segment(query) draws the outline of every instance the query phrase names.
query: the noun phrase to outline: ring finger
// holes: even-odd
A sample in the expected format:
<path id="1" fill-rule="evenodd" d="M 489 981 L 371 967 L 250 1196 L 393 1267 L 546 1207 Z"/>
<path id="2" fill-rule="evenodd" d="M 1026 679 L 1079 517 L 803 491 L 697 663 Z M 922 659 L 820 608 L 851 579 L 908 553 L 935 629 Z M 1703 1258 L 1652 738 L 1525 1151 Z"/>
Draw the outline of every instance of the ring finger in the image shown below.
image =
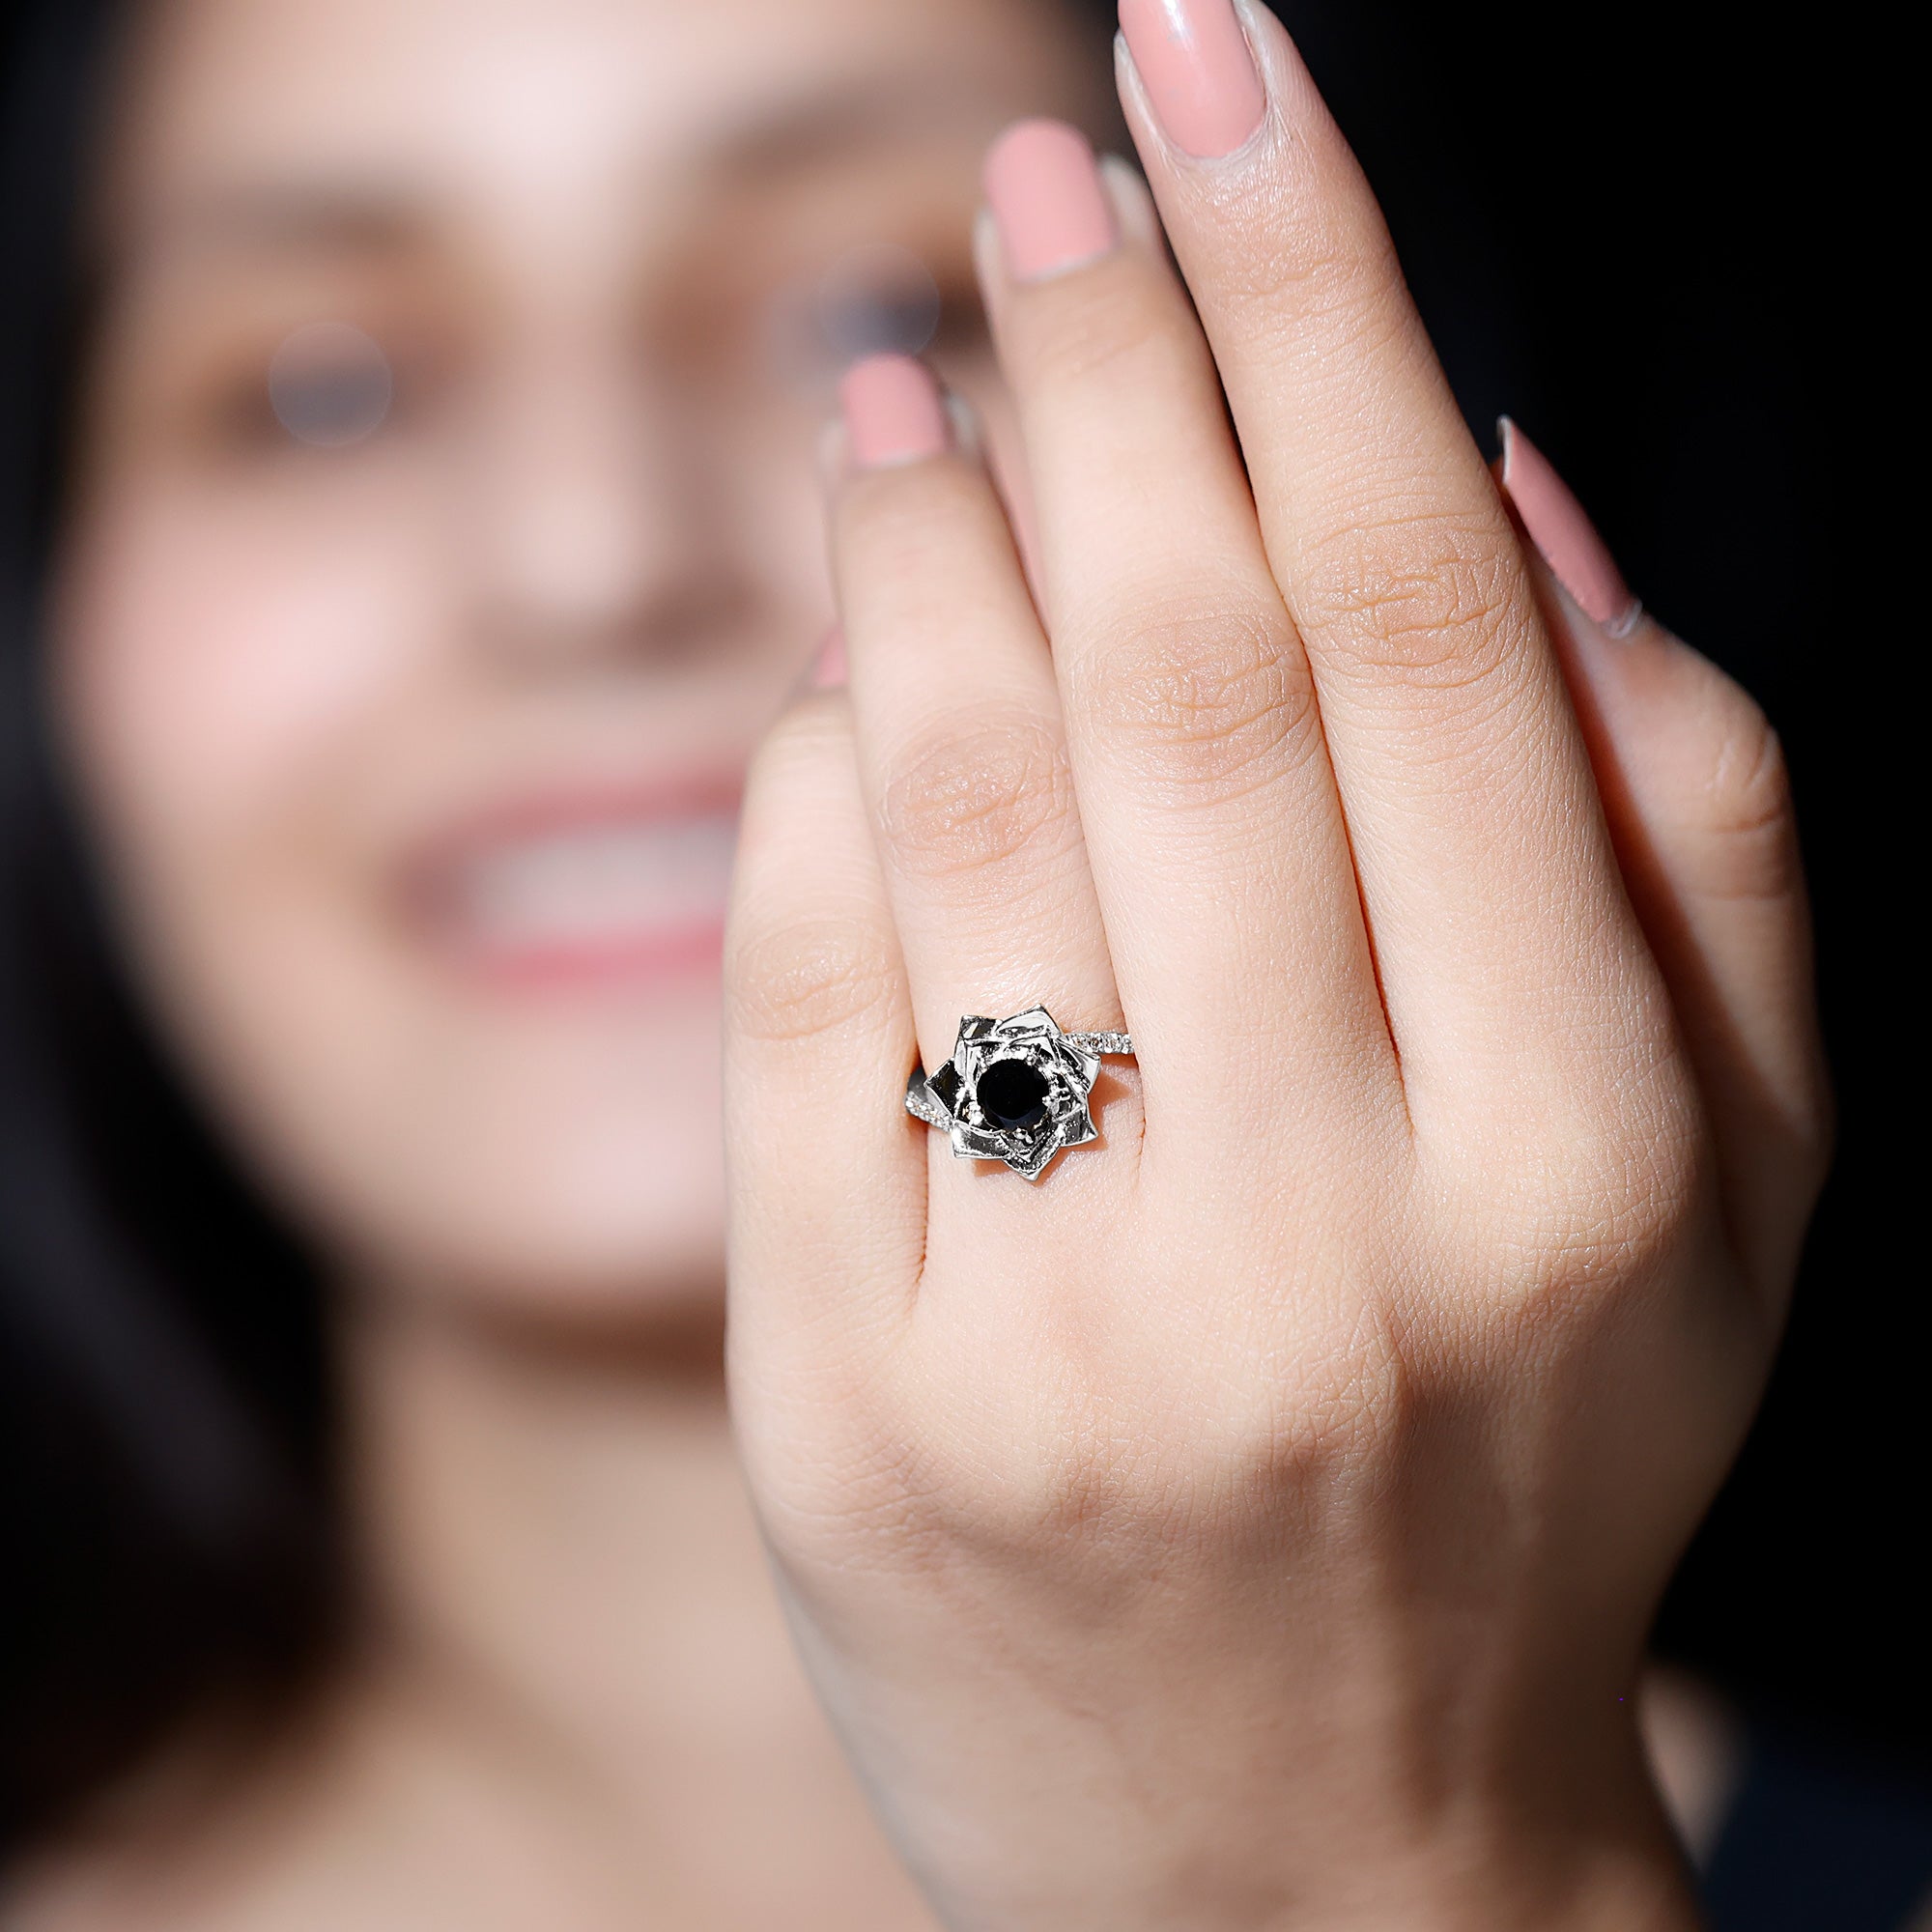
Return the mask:
<path id="1" fill-rule="evenodd" d="M 1015 399 L 1037 510 L 1040 581 L 1100 905 L 1149 1084 L 1151 1155 L 1171 1139 L 1190 1159 L 1246 1100 L 1330 1110 L 1339 1097 L 1383 1103 L 1392 1122 L 1398 1087 L 1307 658 L 1273 577 L 1207 344 L 1170 264 L 1145 188 L 1120 167 L 1102 178 L 1085 142 L 1069 127 L 1031 122 L 1009 131 L 991 152 L 985 176 L 995 222 L 980 263 L 1003 369 Z"/>

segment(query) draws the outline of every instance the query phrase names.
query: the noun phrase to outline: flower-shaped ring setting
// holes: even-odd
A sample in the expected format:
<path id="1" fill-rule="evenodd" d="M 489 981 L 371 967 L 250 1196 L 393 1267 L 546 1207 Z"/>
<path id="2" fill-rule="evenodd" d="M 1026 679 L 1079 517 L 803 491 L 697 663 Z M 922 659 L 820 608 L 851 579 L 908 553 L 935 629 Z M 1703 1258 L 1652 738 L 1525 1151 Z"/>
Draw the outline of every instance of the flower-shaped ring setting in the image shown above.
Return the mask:
<path id="1" fill-rule="evenodd" d="M 1064 1033 L 1043 1006 L 1001 1020 L 972 1014 L 961 1019 L 952 1056 L 929 1077 L 917 1065 L 908 1082 L 904 1103 L 909 1113 L 949 1136 L 955 1158 L 1000 1161 L 1028 1180 L 1037 1180 L 1060 1151 L 1097 1139 L 1088 1101 L 1104 1055 L 1132 1056 L 1134 1044 L 1124 1032 Z"/>

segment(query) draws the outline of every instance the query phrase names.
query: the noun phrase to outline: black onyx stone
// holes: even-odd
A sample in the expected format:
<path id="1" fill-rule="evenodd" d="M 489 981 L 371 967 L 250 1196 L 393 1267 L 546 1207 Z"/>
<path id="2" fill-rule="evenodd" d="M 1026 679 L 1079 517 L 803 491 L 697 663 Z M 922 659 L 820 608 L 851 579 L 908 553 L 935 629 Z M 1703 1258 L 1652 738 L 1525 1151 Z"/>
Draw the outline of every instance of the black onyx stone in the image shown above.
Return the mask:
<path id="1" fill-rule="evenodd" d="M 1037 1125 L 1044 1116 L 1048 1088 L 1044 1075 L 1021 1059 L 999 1059 L 980 1072 L 975 1092 L 979 1106 L 991 1124 L 1002 1129 L 1018 1130 Z"/>

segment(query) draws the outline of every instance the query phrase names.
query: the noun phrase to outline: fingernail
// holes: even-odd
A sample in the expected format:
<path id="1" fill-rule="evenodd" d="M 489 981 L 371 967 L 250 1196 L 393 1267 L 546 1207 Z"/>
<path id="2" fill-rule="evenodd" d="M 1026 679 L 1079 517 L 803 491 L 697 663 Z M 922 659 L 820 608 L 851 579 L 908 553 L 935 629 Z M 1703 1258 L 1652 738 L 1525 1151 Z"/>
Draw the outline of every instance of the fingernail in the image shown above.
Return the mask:
<path id="1" fill-rule="evenodd" d="M 1032 120 L 1015 125 L 997 140 L 985 158 L 982 184 L 997 223 L 1007 273 L 1015 281 L 1038 281 L 1110 254 L 1119 241 L 1110 205 L 1102 187 L 1093 149 L 1085 137 L 1068 125 L 1049 120 Z"/>
<path id="2" fill-rule="evenodd" d="M 842 688 L 847 682 L 847 660 L 844 637 L 841 626 L 834 624 L 828 633 L 811 668 L 810 680 L 810 688 L 820 690 Z"/>
<path id="3" fill-rule="evenodd" d="M 1642 607 L 1626 582 L 1609 551 L 1581 505 L 1550 462 L 1506 415 L 1498 423 L 1503 452 L 1502 484 L 1534 545 L 1560 583 L 1592 619 L 1612 637 L 1626 637 L 1638 621 Z"/>
<path id="4" fill-rule="evenodd" d="M 1260 128 L 1267 100 L 1241 24 L 1230 0 L 1120 0 L 1120 20 L 1127 46 L 1164 133 L 1182 152 L 1197 158 L 1219 158 L 1241 147 Z"/>
<path id="5" fill-rule="evenodd" d="M 922 363 L 903 355 L 878 355 L 858 362 L 844 375 L 839 391 L 850 459 L 861 469 L 923 461 L 944 453 L 950 445 L 950 419 L 936 382 Z"/>

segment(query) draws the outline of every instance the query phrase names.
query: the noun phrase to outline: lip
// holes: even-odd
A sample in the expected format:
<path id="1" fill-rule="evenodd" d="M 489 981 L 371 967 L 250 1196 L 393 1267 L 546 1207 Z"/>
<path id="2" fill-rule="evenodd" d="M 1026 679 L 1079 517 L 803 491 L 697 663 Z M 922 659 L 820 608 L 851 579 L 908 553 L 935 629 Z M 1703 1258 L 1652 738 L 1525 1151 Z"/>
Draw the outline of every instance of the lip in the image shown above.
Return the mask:
<path id="1" fill-rule="evenodd" d="M 405 899 L 412 926 L 441 964 L 466 981 L 499 993 L 549 994 L 661 986 L 671 980 L 716 979 L 721 964 L 730 848 L 734 844 L 742 786 L 736 775 L 676 783 L 535 790 L 482 810 L 424 842 L 405 870 Z"/>

